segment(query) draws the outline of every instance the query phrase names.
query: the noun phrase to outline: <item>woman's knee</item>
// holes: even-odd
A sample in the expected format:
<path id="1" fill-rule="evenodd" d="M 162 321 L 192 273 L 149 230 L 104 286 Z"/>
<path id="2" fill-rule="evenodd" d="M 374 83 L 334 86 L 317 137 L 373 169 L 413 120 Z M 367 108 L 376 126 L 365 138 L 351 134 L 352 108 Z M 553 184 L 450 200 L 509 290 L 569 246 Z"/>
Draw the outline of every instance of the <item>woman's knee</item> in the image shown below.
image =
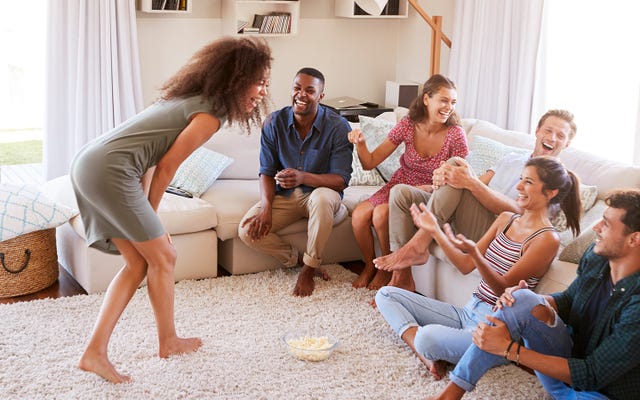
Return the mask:
<path id="1" fill-rule="evenodd" d="M 419 327 L 416 332 L 414 340 L 414 346 L 417 353 L 432 361 L 439 358 L 435 355 L 441 353 L 440 348 L 445 338 L 436 336 L 433 330 L 428 326 Z"/>
<path id="2" fill-rule="evenodd" d="M 355 208 L 352 213 L 352 224 L 354 227 L 369 226 L 372 224 L 373 207 L 370 202 L 364 201 Z"/>
<path id="3" fill-rule="evenodd" d="M 388 223 L 389 219 L 388 204 L 381 204 L 373 209 L 372 222 L 373 226 L 378 230 L 379 229 L 388 230 Z"/>

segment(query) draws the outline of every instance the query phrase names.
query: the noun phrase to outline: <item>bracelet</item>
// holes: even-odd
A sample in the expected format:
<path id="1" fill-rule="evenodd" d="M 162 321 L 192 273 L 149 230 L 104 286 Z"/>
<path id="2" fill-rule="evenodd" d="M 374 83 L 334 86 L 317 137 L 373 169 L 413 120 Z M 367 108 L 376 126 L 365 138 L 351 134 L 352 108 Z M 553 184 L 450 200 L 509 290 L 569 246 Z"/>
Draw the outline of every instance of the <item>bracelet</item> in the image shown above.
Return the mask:
<path id="1" fill-rule="evenodd" d="M 519 340 L 516 352 L 516 365 L 519 366 L 520 364 L 519 360 L 520 356 L 520 354 L 521 344 Z"/>
<path id="2" fill-rule="evenodd" d="M 504 358 L 508 360 L 509 360 L 508 355 L 509 357 L 509 352 L 512 346 L 515 342 L 516 341 L 512 340 L 511 341 L 507 348 L 504 352 Z"/>

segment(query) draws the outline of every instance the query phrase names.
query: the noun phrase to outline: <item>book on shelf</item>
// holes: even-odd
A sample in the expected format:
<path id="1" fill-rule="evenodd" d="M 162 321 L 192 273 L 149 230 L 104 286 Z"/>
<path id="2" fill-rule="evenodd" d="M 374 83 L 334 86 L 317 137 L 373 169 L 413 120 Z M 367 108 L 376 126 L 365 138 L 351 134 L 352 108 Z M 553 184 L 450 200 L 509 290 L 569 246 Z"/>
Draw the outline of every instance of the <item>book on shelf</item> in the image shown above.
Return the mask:
<path id="1" fill-rule="evenodd" d="M 258 14 L 254 15 L 254 19 L 252 25 L 253 28 L 258 28 L 260 33 L 290 33 L 291 25 L 291 14 L 286 12 L 273 12 L 269 14 Z"/>
<path id="2" fill-rule="evenodd" d="M 237 22 L 237 31 L 235 31 L 239 33 L 241 32 L 247 27 L 248 27 L 249 21 L 239 20 Z"/>
<path id="3" fill-rule="evenodd" d="M 160 10 L 164 9 L 164 4 L 166 0 L 152 0 L 152 10 Z"/>
<path id="4" fill-rule="evenodd" d="M 177 10 L 178 8 L 178 0 L 166 0 L 164 7 L 164 10 Z"/>

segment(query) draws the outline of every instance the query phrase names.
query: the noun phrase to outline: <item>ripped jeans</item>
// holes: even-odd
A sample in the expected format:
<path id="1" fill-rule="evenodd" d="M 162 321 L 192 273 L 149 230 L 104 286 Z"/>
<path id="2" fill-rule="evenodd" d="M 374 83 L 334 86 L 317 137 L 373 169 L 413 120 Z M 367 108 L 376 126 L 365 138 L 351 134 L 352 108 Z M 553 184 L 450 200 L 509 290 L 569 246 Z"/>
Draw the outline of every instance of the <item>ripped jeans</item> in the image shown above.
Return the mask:
<path id="1" fill-rule="evenodd" d="M 505 322 L 513 340 L 523 339 L 525 347 L 540 353 L 566 358 L 570 358 L 573 343 L 566 326 L 556 314 L 554 325 L 549 325 L 539 320 L 530 313 L 535 306 L 546 304 L 544 298 L 527 289 L 521 289 L 512 293 L 515 301 L 512 307 L 504 307 L 492 315 Z M 504 364 L 504 356 L 490 354 L 480 349 L 473 343 L 464 354 L 450 375 L 451 381 L 466 391 L 472 391 L 479 380 L 488 370 L 496 366 Z M 607 399 L 607 397 L 597 392 L 577 391 L 563 382 L 535 371 L 536 375 L 547 392 L 555 399 Z"/>

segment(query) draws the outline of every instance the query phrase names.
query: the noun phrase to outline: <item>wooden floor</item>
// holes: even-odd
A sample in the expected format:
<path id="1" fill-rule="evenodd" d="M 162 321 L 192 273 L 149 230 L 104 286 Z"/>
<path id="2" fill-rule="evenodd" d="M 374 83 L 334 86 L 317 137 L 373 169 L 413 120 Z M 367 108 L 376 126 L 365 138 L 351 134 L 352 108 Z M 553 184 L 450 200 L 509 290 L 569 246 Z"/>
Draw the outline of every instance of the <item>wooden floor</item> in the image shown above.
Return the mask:
<path id="1" fill-rule="evenodd" d="M 8 298 L 0 298 L 0 304 L 13 303 L 24 301 L 29 301 L 37 299 L 65 297 L 82 294 L 86 294 L 86 292 L 64 268 L 60 266 L 59 269 L 59 279 L 50 287 L 36 293 Z M 341 263 L 342 266 L 358 274 L 362 271 L 364 264 L 362 261 L 349 262 Z M 229 275 L 223 268 L 219 268 L 220 276 Z"/>

